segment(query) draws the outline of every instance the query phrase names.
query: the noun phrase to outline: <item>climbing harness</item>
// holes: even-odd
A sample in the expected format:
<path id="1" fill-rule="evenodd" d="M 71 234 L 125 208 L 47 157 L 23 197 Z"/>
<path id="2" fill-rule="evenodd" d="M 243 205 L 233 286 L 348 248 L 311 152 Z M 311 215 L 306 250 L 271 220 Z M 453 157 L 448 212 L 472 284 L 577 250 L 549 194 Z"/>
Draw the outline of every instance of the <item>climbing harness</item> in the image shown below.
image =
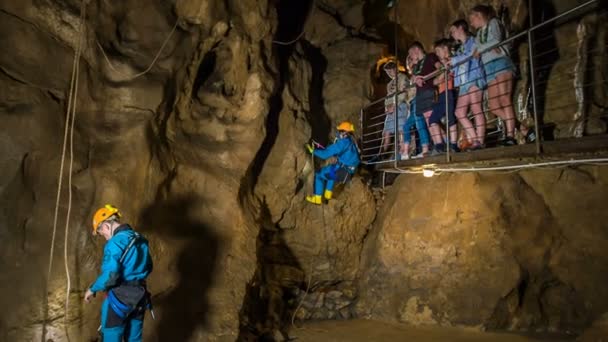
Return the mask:
<path id="1" fill-rule="evenodd" d="M 123 252 L 119 260 L 119 263 L 122 267 L 122 264 L 128 252 L 131 250 L 135 243 L 141 239 L 141 234 L 134 232 L 134 234 L 129 241 L 128 245 L 127 246 Z"/>
<path id="2" fill-rule="evenodd" d="M 108 304 L 119 317 L 124 320 L 129 316 L 136 312 L 141 313 L 147 309 L 150 310 L 152 318 L 155 319 L 150 294 L 147 290 L 145 281 L 141 280 L 134 281 L 130 281 L 124 282 L 117 287 L 109 290 L 107 293 Z M 121 286 L 130 286 L 134 288 L 141 287 L 143 288 L 142 294 L 136 302 L 131 305 L 125 304 L 119 299 L 115 293 L 115 289 L 123 287 Z M 134 246 L 138 242 L 142 240 L 142 235 L 134 231 L 133 234 L 119 259 L 119 265 L 123 266 L 124 261 L 129 252 Z"/>

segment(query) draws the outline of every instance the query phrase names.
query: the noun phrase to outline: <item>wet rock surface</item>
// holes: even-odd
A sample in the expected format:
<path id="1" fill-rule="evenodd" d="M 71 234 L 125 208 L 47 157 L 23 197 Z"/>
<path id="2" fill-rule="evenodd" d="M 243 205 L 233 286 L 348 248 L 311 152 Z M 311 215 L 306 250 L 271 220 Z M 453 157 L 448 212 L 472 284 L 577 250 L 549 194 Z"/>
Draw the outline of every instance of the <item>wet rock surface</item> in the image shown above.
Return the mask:
<path id="1" fill-rule="evenodd" d="M 478 326 L 518 330 L 539 329 L 558 331 L 579 332 L 604 311 L 606 295 L 597 287 L 599 278 L 590 279 L 589 275 L 604 277 L 605 254 L 598 247 L 605 244 L 606 234 L 601 202 L 606 198 L 606 171 L 590 167 L 577 170 L 551 170 L 531 171 L 513 175 L 449 174 L 430 179 L 401 175 L 389 191 L 368 238 L 362 256 L 362 269 L 357 307 L 359 316 L 396 321 L 417 325 Z M 598 262 L 582 262 L 581 250 Z M 413 195 L 413 189 L 425 189 L 424 194 Z"/>

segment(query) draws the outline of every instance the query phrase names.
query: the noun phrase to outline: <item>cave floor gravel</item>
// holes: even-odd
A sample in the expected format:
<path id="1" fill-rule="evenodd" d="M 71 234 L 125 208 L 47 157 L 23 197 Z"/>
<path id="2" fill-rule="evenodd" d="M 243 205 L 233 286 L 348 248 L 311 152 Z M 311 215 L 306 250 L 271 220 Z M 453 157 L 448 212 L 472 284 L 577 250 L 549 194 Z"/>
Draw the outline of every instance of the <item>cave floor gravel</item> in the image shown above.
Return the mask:
<path id="1" fill-rule="evenodd" d="M 483 332 L 470 328 L 421 327 L 410 326 L 392 323 L 358 319 L 358 320 L 309 322 L 298 328 L 292 328 L 289 334 L 294 341 L 305 342 L 313 341 L 336 342 L 357 342 L 396 341 L 448 341 L 452 342 L 469 341 L 473 342 L 480 341 L 511 342 L 546 341 L 567 341 L 572 339 L 561 336 L 551 336 L 533 337 L 510 333 L 488 332 Z"/>

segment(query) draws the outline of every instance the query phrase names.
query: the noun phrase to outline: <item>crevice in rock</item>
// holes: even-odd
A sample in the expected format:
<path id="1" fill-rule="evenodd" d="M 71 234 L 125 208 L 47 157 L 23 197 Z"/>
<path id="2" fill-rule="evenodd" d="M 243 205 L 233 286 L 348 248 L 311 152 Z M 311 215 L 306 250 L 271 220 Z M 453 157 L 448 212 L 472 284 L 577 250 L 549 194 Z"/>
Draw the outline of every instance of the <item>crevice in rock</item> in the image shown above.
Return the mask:
<path id="1" fill-rule="evenodd" d="M 507 328 L 514 318 L 514 314 L 523 306 L 525 291 L 528 286 L 528 272 L 520 266 L 520 269 L 522 274 L 518 283 L 511 291 L 497 302 L 493 312 L 487 323 L 485 325 L 486 328 L 494 330 Z"/>
<path id="2" fill-rule="evenodd" d="M 280 113 L 283 108 L 283 102 L 282 97 L 285 87 L 289 80 L 289 60 L 295 48 L 294 44 L 285 45 L 281 44 L 275 44 L 273 53 L 277 56 L 276 61 L 278 68 L 278 74 L 276 75 L 275 86 L 273 93 L 269 100 L 270 104 L 270 109 L 266 118 L 265 129 L 266 127 L 265 137 L 260 147 L 248 169 L 244 178 L 240 181 L 239 198 L 242 201 L 252 189 L 254 189 L 264 164 L 270 153 L 278 135 L 279 128 L 278 126 Z M 279 1 L 276 6 L 279 20 L 275 41 L 282 41 L 282 37 L 297 36 L 301 31 L 309 14 L 310 2 L 304 2 L 296 4 L 284 1 Z"/>
<path id="3" fill-rule="evenodd" d="M 529 274 L 526 270 L 522 270 L 523 273 L 520 280 L 519 284 L 517 285 L 517 289 L 516 293 L 518 294 L 518 305 L 520 308 L 523 304 L 525 294 L 529 284 Z"/>
<path id="4" fill-rule="evenodd" d="M 373 36 L 361 31 L 355 27 L 345 24 L 339 12 L 328 4 L 320 0 L 316 0 L 317 5 L 316 6 L 319 10 L 333 18 L 339 26 L 343 27 L 346 30 L 349 37 L 375 43 L 385 43 L 384 40 L 379 37 Z"/>
<path id="5" fill-rule="evenodd" d="M 205 84 L 205 83 L 212 74 L 215 68 L 217 55 L 213 49 L 206 53 L 201 62 L 198 69 L 197 74 L 194 81 L 193 88 L 191 95 L 193 99 L 197 97 L 199 91 Z"/>
<path id="6" fill-rule="evenodd" d="M 331 131 L 331 123 L 324 106 L 323 90 L 324 80 L 324 76 L 327 69 L 327 60 L 321 51 L 321 49 L 314 46 L 305 40 L 301 40 L 301 44 L 305 55 L 311 66 L 312 70 L 312 77 L 309 89 L 309 96 L 310 110 L 307 114 L 307 119 L 311 126 L 313 139 L 321 144 L 326 145 L 328 141 L 328 137 Z"/>

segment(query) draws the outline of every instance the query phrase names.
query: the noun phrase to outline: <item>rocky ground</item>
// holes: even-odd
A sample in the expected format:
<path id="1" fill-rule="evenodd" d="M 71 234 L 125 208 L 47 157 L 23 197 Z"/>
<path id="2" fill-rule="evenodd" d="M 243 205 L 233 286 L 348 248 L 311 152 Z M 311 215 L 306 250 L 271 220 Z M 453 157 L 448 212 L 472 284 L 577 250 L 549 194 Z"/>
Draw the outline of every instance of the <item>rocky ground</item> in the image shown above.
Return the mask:
<path id="1" fill-rule="evenodd" d="M 424 341 L 452 341 L 456 342 L 473 341 L 477 342 L 488 341 L 520 342 L 545 341 L 564 341 L 571 340 L 566 336 L 553 335 L 535 336 L 489 332 L 482 332 L 474 329 L 466 328 L 422 327 L 368 320 L 353 320 L 341 322 L 311 322 L 292 330 L 292 336 L 300 341 L 357 342 L 403 341 L 407 340 Z"/>

